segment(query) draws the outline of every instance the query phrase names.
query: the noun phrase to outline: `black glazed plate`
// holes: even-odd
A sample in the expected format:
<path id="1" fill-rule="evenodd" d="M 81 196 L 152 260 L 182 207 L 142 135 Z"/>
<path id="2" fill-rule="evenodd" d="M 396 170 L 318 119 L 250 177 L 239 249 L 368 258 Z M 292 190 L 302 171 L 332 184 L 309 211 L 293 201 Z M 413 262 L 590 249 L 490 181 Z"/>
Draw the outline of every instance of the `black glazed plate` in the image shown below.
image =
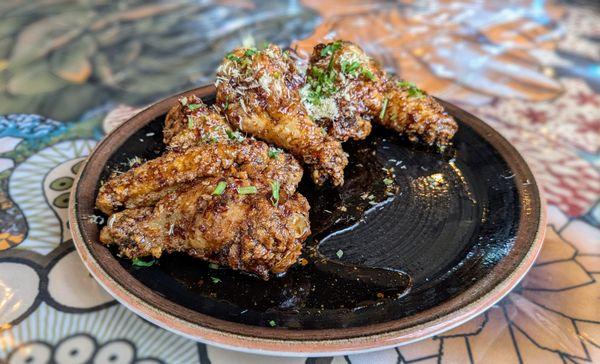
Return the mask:
<path id="1" fill-rule="evenodd" d="M 224 346 L 285 354 L 359 351 L 404 342 L 428 335 L 480 313 L 514 286 L 530 266 L 541 244 L 544 210 L 533 176 L 519 154 L 500 136 L 478 119 L 451 105 L 444 105 L 460 124 L 452 146 L 442 152 L 410 143 L 389 130 L 376 127 L 366 141 L 345 143 L 344 148 L 350 155 L 343 188 L 316 187 L 305 177 L 298 190 L 309 199 L 312 235 L 306 243 L 302 260 L 284 275 L 267 281 L 228 269 L 212 269 L 207 263 L 181 255 L 164 255 L 155 266 L 140 269 L 97 242 L 99 227 L 85 218 L 98 213 L 93 206 L 99 183 L 114 169 L 122 170 L 131 158 L 151 159 L 163 152 L 162 131 L 165 112 L 177 101 L 175 96 L 158 103 L 125 123 L 99 144 L 82 171 L 71 200 L 71 224 L 76 245 L 87 267 L 107 290 L 130 308 L 160 325 L 195 338 Z M 207 103 L 212 103 L 214 88 L 206 87 L 191 91 L 202 95 Z M 285 342 L 301 341 L 299 350 L 287 348 Z M 171 317 L 183 322 L 170 324 Z M 207 335 L 208 328 L 219 332 Z"/>

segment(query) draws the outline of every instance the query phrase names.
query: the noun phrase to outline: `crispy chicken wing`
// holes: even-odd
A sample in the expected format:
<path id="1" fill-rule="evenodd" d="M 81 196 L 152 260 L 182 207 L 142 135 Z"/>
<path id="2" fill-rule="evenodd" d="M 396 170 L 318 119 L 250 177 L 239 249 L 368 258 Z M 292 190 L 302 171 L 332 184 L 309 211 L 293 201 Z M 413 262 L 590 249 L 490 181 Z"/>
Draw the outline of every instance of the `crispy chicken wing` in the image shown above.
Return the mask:
<path id="1" fill-rule="evenodd" d="M 100 187 L 95 205 L 106 214 L 125 208 L 150 206 L 169 193 L 185 188 L 187 184 L 203 177 L 228 176 L 246 178 L 252 181 L 276 181 L 280 183 L 282 191 L 286 196 L 294 193 L 303 173 L 302 168 L 294 157 L 286 153 L 275 153 L 265 142 L 249 139 L 237 139 L 219 143 L 202 143 L 183 151 L 170 151 L 155 159 L 149 161 L 122 174 L 114 176 Z M 235 138 L 242 137 L 238 134 Z"/>
<path id="2" fill-rule="evenodd" d="M 350 139 L 364 139 L 370 132 L 370 121 L 374 121 L 405 135 L 412 141 L 420 141 L 430 145 L 444 146 L 448 144 L 457 130 L 457 125 L 453 118 L 445 113 L 442 106 L 433 98 L 412 84 L 386 74 L 377 63 L 367 56 L 361 48 L 351 42 L 343 41 L 337 41 L 329 43 L 317 45 L 311 57 L 307 74 L 307 82 L 303 89 L 303 101 L 314 118 L 328 129 L 329 134 L 343 141 Z"/>
<path id="3" fill-rule="evenodd" d="M 300 159 L 310 167 L 312 179 L 319 185 L 330 179 L 334 185 L 343 185 L 343 171 L 347 163 L 347 156 L 344 152 L 339 141 L 329 136 L 324 130 L 310 119 L 301 101 L 299 89 L 303 82 L 303 78 L 298 71 L 293 60 L 276 46 L 272 45 L 261 51 L 251 48 L 239 48 L 228 54 L 217 71 L 217 102 L 227 116 L 229 122 L 239 130 L 284 148 Z"/>
<path id="4" fill-rule="evenodd" d="M 182 252 L 223 265 L 257 274 L 264 279 L 268 279 L 269 273 L 285 272 L 299 257 L 303 242 L 310 233 L 308 216 L 309 206 L 305 198 L 297 192 L 280 205 L 273 202 L 271 186 L 262 184 L 253 186 L 256 190 L 256 194 L 243 194 L 244 188 L 248 191 L 251 181 L 234 178 L 206 178 L 187 190 L 171 193 L 163 197 L 156 206 L 130 209 L 112 215 L 107 226 L 102 229 L 100 239 L 104 244 L 117 244 L 121 254 L 129 258 L 148 256 L 160 257 L 163 252 Z M 219 183 L 226 184 L 226 188 L 217 195 Z"/>
<path id="5" fill-rule="evenodd" d="M 223 116 L 218 113 L 217 106 L 209 107 L 196 95 L 179 98 L 179 103 L 168 112 L 165 119 L 165 126 L 163 130 L 163 139 L 168 148 L 172 150 L 183 150 L 192 147 L 201 143 L 215 143 L 227 140 L 233 138 L 232 129 Z"/>
<path id="6" fill-rule="evenodd" d="M 382 81 L 385 76 L 376 63 L 355 44 L 345 41 L 337 41 L 327 44 L 320 44 L 315 47 L 309 61 L 306 76 L 306 85 L 301 89 L 302 100 L 312 118 L 320 125 L 324 126 L 330 135 L 341 141 L 350 139 L 360 140 L 366 138 L 371 132 L 371 120 L 381 110 L 384 90 Z"/>
<path id="7" fill-rule="evenodd" d="M 402 80 L 396 77 L 390 77 L 386 82 L 385 105 L 377 119 L 377 122 L 406 136 L 412 141 L 420 141 L 430 145 L 444 146 L 449 144 L 458 128 L 456 121 L 444 111 L 443 107 L 431 96 L 419 89 L 413 84 Z"/>

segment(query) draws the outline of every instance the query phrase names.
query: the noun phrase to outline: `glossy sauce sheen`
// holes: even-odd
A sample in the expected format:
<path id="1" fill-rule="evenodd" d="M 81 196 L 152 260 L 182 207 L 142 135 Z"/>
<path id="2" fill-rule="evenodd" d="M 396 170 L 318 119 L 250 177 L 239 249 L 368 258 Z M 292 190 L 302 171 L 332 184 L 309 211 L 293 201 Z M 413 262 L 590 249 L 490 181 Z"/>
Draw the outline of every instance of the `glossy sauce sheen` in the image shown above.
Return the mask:
<path id="1" fill-rule="evenodd" d="M 306 329 L 349 327 L 397 319 L 432 307 L 462 291 L 486 274 L 510 250 L 519 219 L 518 210 L 505 208 L 518 205 L 517 190 L 504 162 L 497 153 L 472 130 L 461 125 L 453 146 L 441 153 L 423 146 L 416 146 L 386 130 L 376 127 L 366 141 L 345 143 L 344 148 L 350 155 L 343 188 L 317 187 L 306 176 L 298 189 L 309 199 L 312 235 L 304 245 L 302 264 L 296 264 L 285 274 L 267 281 L 229 269 L 213 269 L 205 262 L 181 254 L 165 255 L 153 267 L 134 268 L 128 260 L 120 259 L 121 265 L 145 285 L 171 300 L 188 308 L 222 319 L 251 325 Z M 142 129 L 115 153 L 106 168 L 103 178 L 135 155 L 149 160 L 162 152 L 162 117 Z M 506 175 L 498 175 L 497 170 L 507 170 Z M 386 185 L 385 178 L 393 179 L 393 183 Z M 146 133 L 155 133 L 150 139 Z"/>

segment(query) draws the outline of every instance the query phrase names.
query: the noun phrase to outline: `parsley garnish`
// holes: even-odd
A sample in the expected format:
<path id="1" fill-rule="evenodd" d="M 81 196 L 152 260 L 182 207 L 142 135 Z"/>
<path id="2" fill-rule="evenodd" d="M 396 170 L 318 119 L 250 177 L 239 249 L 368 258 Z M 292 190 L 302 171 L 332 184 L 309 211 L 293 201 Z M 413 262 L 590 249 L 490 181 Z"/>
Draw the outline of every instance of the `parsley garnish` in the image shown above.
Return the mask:
<path id="1" fill-rule="evenodd" d="M 341 249 L 336 252 L 336 257 L 337 255 L 338 259 L 342 259 L 341 258 L 343 255 L 344 254 L 342 250 Z"/>
<path id="2" fill-rule="evenodd" d="M 250 48 L 245 51 L 244 56 L 251 56 L 257 54 L 255 53 L 259 53 L 254 49 Z"/>
<path id="3" fill-rule="evenodd" d="M 237 62 L 238 63 L 242 61 L 242 58 L 236 56 L 232 53 L 228 53 L 225 58 L 231 61 Z"/>
<path id="4" fill-rule="evenodd" d="M 307 81 L 310 87 L 310 90 L 308 94 L 308 101 L 315 105 L 320 105 L 322 98 L 328 97 L 335 93 L 337 89 L 334 84 L 336 77 L 335 70 L 325 71 L 317 67 L 312 67 L 308 76 Z"/>
<path id="5" fill-rule="evenodd" d="M 181 99 L 179 100 L 182 105 L 184 106 L 186 105 L 188 100 L 187 97 L 181 97 L 183 98 L 179 98 Z"/>
<path id="6" fill-rule="evenodd" d="M 268 156 L 271 158 L 277 158 L 277 157 L 281 152 L 282 154 L 282 149 L 276 148 L 269 148 L 268 152 Z"/>
<path id="7" fill-rule="evenodd" d="M 336 41 L 334 42 L 329 44 L 322 49 L 320 53 L 321 57 L 325 57 L 329 55 L 331 55 L 336 51 L 340 49 L 342 45 L 341 42 L 342 41 Z"/>
<path id="8" fill-rule="evenodd" d="M 270 182 L 272 193 L 272 198 L 271 200 L 274 206 L 277 206 L 279 201 L 280 195 L 280 182 L 278 181 L 273 181 L 271 182 Z"/>
<path id="9" fill-rule="evenodd" d="M 220 279 L 216 277 L 210 277 L 212 282 L 216 284 L 221 282 L 221 279 Z"/>
<path id="10" fill-rule="evenodd" d="M 244 187 L 238 187 L 237 190 L 238 194 L 242 195 L 255 194 L 258 192 L 257 188 L 254 186 L 246 186 Z"/>
<path id="11" fill-rule="evenodd" d="M 268 324 L 272 327 L 275 327 L 276 326 L 276 322 L 274 320 L 270 320 L 269 322 L 268 320 Z"/>
<path id="12" fill-rule="evenodd" d="M 153 265 L 156 261 L 157 260 L 153 259 L 152 260 L 147 262 L 142 260 L 138 258 L 134 258 L 132 261 L 132 265 L 138 267 L 149 267 Z"/>
<path id="13" fill-rule="evenodd" d="M 388 97 L 384 98 L 381 112 L 380 111 L 379 118 L 381 120 L 383 120 L 387 109 L 388 101 Z"/>
<path id="14" fill-rule="evenodd" d="M 212 193 L 212 195 L 222 195 L 225 190 L 227 186 L 227 183 L 224 181 L 220 181 L 215 188 Z"/>
<path id="15" fill-rule="evenodd" d="M 202 107 L 202 104 L 188 104 L 187 106 L 189 110 L 194 110 L 199 108 Z"/>
<path id="16" fill-rule="evenodd" d="M 351 61 L 353 62 L 347 61 L 342 61 L 341 64 L 341 70 L 344 74 L 356 77 L 361 69 L 361 63 L 357 61 Z"/>
<path id="17" fill-rule="evenodd" d="M 375 78 L 374 74 L 369 70 L 365 68 L 363 68 L 361 72 L 362 75 L 366 77 L 370 80 L 374 80 Z"/>
<path id="18" fill-rule="evenodd" d="M 194 128 L 195 124 L 194 120 L 192 116 L 188 116 L 188 127 L 189 129 L 193 129 Z"/>
<path id="19" fill-rule="evenodd" d="M 387 186 L 391 185 L 393 182 L 393 180 L 388 178 L 384 178 L 386 179 L 383 179 L 383 183 Z"/>
<path id="20" fill-rule="evenodd" d="M 425 95 L 424 91 L 423 91 L 417 87 L 414 83 L 405 81 L 398 81 L 397 84 L 400 87 L 407 90 L 409 97 L 417 97 L 417 98 L 421 97 Z"/>
<path id="21" fill-rule="evenodd" d="M 238 131 L 226 130 L 226 133 L 228 137 L 230 140 L 234 140 L 240 142 L 244 140 L 246 138 Z"/>

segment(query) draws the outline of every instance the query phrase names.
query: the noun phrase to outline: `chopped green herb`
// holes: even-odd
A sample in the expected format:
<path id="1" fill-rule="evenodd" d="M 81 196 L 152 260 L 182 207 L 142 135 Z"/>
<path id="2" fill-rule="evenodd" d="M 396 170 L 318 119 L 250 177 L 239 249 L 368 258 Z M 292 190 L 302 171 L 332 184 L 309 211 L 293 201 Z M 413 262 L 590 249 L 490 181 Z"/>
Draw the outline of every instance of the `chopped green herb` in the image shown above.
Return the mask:
<path id="1" fill-rule="evenodd" d="M 276 326 L 276 322 L 274 320 L 270 320 L 269 322 L 268 320 L 268 324 L 272 327 L 275 327 Z"/>
<path id="2" fill-rule="evenodd" d="M 192 116 L 188 116 L 188 127 L 189 129 L 193 129 L 194 128 L 195 124 L 194 120 Z"/>
<path id="3" fill-rule="evenodd" d="M 214 263 L 209 263 L 208 267 L 211 269 L 219 269 L 219 265 L 218 265 Z"/>
<path id="4" fill-rule="evenodd" d="M 220 181 L 215 188 L 212 193 L 212 195 L 222 195 L 225 190 L 227 186 L 227 183 L 224 181 Z"/>
<path id="5" fill-rule="evenodd" d="M 258 192 L 257 188 L 254 186 L 246 186 L 244 187 L 238 187 L 237 190 L 238 194 L 242 195 L 255 194 Z"/>
<path id="6" fill-rule="evenodd" d="M 246 138 L 238 131 L 226 130 L 226 133 L 229 139 L 232 140 L 240 142 L 244 140 Z"/>
<path id="7" fill-rule="evenodd" d="M 236 62 L 238 63 L 242 61 L 242 58 L 236 56 L 232 53 L 228 53 L 225 58 L 231 61 Z"/>
<path id="8" fill-rule="evenodd" d="M 183 97 L 179 100 L 181 104 L 181 105 L 185 106 L 186 105 L 188 101 L 187 97 Z"/>
<path id="9" fill-rule="evenodd" d="M 398 81 L 397 84 L 400 87 L 407 90 L 409 97 L 417 97 L 417 98 L 421 97 L 425 95 L 424 91 L 423 91 L 417 87 L 414 83 L 405 81 Z"/>
<path id="10" fill-rule="evenodd" d="M 251 56 L 256 54 L 257 52 L 258 54 L 257 50 L 250 48 L 248 50 L 247 48 L 244 54 L 244 56 Z"/>
<path id="11" fill-rule="evenodd" d="M 216 284 L 221 282 L 221 279 L 220 279 L 216 277 L 210 277 L 212 282 Z"/>
<path id="12" fill-rule="evenodd" d="M 188 106 L 187 106 L 189 110 L 194 110 L 199 108 L 202 107 L 202 104 L 188 104 Z"/>
<path id="13" fill-rule="evenodd" d="M 386 112 L 388 103 L 388 99 L 386 96 L 383 101 L 382 109 L 379 115 L 379 119 L 382 120 L 384 119 Z"/>
<path id="14" fill-rule="evenodd" d="M 272 193 L 272 197 L 271 202 L 272 200 L 273 205 L 277 206 L 279 201 L 280 195 L 280 182 L 278 181 L 272 181 L 270 182 Z"/>
<path id="15" fill-rule="evenodd" d="M 276 158 L 279 154 L 283 152 L 282 149 L 278 148 L 276 148 L 270 147 L 268 151 L 268 156 L 271 158 Z"/>
<path id="16" fill-rule="evenodd" d="M 225 111 L 228 110 L 229 104 L 229 97 L 227 97 L 223 108 Z"/>
<path id="17" fill-rule="evenodd" d="M 340 49 L 342 45 L 341 42 L 342 41 L 336 41 L 334 42 L 329 44 L 322 49 L 320 55 L 322 56 L 320 57 L 325 57 L 329 55 L 331 55 L 336 51 Z"/>
<path id="18" fill-rule="evenodd" d="M 307 78 L 307 82 L 310 87 L 310 90 L 308 94 L 308 101 L 314 105 L 320 105 L 321 99 L 332 95 L 338 90 L 335 86 L 336 74 L 335 70 L 324 71 L 317 67 L 312 67 Z"/>
<path id="19" fill-rule="evenodd" d="M 149 267 L 153 265 L 156 261 L 157 260 L 153 259 L 152 260 L 147 262 L 142 260 L 138 258 L 134 258 L 132 261 L 132 265 L 138 267 Z"/>
<path id="20" fill-rule="evenodd" d="M 375 77 L 373 73 L 369 70 L 365 68 L 363 68 L 361 72 L 362 75 L 366 77 L 370 80 L 375 80 Z"/>
<path id="21" fill-rule="evenodd" d="M 356 61 L 351 61 L 353 62 L 347 61 L 342 61 L 341 64 L 341 70 L 344 74 L 356 77 L 361 69 L 362 66 L 360 62 Z"/>
<path id="22" fill-rule="evenodd" d="M 383 179 L 383 183 L 387 186 L 391 185 L 392 183 L 393 185 L 393 180 L 388 178 L 384 178 L 386 179 Z"/>
<path id="23" fill-rule="evenodd" d="M 338 259 L 342 259 L 341 258 L 343 255 L 344 254 L 342 250 L 341 249 L 336 252 L 336 257 L 337 255 Z"/>

